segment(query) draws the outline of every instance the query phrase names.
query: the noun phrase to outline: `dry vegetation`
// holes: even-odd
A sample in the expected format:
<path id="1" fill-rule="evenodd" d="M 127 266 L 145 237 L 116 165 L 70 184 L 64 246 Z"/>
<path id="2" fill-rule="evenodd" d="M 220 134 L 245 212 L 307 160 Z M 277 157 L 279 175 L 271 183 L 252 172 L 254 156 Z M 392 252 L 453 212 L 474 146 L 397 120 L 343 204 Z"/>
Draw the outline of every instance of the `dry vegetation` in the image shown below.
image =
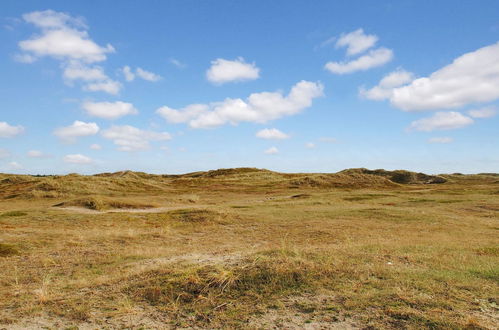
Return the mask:
<path id="1" fill-rule="evenodd" d="M 499 177 L 493 174 L 428 176 L 411 172 L 356 169 L 333 174 L 286 174 L 254 169 L 227 169 L 181 175 L 152 175 L 134 172 L 107 173 L 93 176 L 34 176 L 0 175 L 0 329 L 43 328 L 216 328 L 323 328 L 496 329 L 499 321 Z"/>

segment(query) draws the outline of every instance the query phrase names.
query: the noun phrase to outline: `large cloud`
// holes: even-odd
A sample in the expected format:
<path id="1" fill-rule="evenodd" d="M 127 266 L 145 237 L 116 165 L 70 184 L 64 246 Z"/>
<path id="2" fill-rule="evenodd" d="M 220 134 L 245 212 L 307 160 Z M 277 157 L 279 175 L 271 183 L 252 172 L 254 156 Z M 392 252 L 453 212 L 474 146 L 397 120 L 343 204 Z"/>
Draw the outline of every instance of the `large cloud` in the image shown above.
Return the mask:
<path id="1" fill-rule="evenodd" d="M 221 84 L 229 82 L 237 81 L 254 80 L 259 78 L 259 73 L 260 69 L 256 67 L 255 63 L 246 63 L 243 58 L 240 57 L 234 60 L 228 60 L 219 58 L 213 61 L 211 66 L 206 73 L 206 76 L 209 81 L 216 84 Z"/>
<path id="2" fill-rule="evenodd" d="M 418 111 L 459 108 L 474 103 L 490 102 L 499 98 L 499 42 L 465 54 L 457 58 L 450 64 L 434 72 L 430 76 L 416 79 L 406 86 L 395 88 L 390 98 L 390 102 L 397 108 L 407 111 Z"/>
<path id="3" fill-rule="evenodd" d="M 194 128 L 208 128 L 220 126 L 228 123 L 232 124 L 236 124 L 240 122 L 248 122 L 263 123 L 286 116 L 297 114 L 306 108 L 312 106 L 312 100 L 323 95 L 323 85 L 317 82 L 301 81 L 294 85 L 288 95 L 286 96 L 279 92 L 265 92 L 252 94 L 245 100 L 228 98 L 223 101 L 207 104 L 193 104 L 179 110 L 165 106 L 158 109 L 157 113 L 171 123 L 187 123 Z"/>
<path id="4" fill-rule="evenodd" d="M 111 140 L 118 146 L 118 150 L 123 151 L 136 151 L 145 150 L 150 148 L 149 141 L 163 141 L 171 139 L 171 134 L 164 132 L 155 132 L 146 130 L 142 130 L 129 125 L 122 126 L 114 126 L 102 132 L 103 137 Z"/>

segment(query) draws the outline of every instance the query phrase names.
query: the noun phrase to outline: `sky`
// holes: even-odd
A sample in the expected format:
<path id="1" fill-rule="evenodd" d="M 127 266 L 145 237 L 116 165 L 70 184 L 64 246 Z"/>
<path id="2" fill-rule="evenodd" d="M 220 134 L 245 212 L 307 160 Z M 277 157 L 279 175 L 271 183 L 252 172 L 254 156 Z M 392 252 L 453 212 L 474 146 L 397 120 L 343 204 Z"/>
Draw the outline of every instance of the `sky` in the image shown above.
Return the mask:
<path id="1" fill-rule="evenodd" d="M 37 174 L 95 173 L 131 170 L 153 173 L 179 173 L 233 167 L 256 167 L 285 172 L 333 172 L 356 167 L 415 170 L 430 173 L 464 173 L 499 172 L 499 2 L 494 0 L 430 1 L 288 1 L 191 1 L 99 1 L 3 0 L 0 7 L 0 173 Z"/>

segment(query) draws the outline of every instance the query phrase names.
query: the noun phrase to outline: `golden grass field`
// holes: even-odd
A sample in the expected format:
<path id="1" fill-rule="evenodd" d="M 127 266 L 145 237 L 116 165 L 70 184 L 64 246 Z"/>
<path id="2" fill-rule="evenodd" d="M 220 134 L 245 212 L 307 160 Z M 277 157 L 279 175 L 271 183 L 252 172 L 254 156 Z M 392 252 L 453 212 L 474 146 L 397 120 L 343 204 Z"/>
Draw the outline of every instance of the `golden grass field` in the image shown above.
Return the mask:
<path id="1" fill-rule="evenodd" d="M 121 172 L 96 175 L 38 176 L 0 175 L 0 329 L 50 328 L 59 329 L 243 328 L 248 329 L 498 329 L 499 318 L 499 176 L 492 174 L 428 177 L 407 172 L 351 170 L 333 174 L 284 174 L 263 170 L 243 168 L 177 175 L 152 175 L 134 172 Z"/>

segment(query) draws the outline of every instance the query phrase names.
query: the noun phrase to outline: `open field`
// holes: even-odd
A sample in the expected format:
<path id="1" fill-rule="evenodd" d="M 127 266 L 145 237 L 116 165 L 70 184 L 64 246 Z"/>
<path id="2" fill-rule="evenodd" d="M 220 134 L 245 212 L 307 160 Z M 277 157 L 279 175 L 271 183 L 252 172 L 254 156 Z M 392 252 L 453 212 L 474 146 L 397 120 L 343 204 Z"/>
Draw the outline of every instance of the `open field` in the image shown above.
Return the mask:
<path id="1" fill-rule="evenodd" d="M 406 172 L 351 170 L 333 174 L 285 174 L 253 169 L 233 169 L 177 175 L 150 175 L 133 171 L 87 176 L 74 175 L 47 177 L 0 175 L 0 329 L 49 328 L 93 329 L 98 328 L 289 328 L 330 329 L 366 328 L 497 329 L 499 321 L 499 176 L 493 174 L 428 177 Z"/>

